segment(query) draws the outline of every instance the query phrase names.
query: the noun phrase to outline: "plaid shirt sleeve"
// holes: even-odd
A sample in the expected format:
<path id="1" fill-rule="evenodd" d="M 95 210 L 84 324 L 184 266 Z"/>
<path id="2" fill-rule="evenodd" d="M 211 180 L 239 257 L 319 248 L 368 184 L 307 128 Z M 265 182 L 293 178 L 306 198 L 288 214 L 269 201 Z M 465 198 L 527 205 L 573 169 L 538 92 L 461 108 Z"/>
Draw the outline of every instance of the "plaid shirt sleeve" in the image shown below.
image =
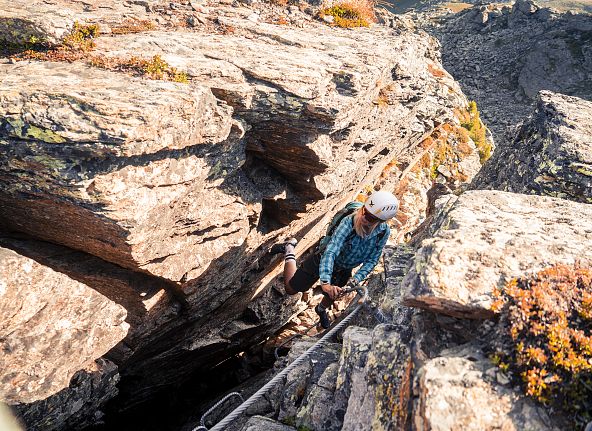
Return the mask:
<path id="1" fill-rule="evenodd" d="M 383 237 L 377 246 L 374 251 L 370 256 L 356 272 L 356 274 L 352 277 L 359 282 L 362 282 L 374 268 L 377 264 L 380 257 L 383 249 L 389 237 L 390 233 L 390 229 L 388 225 L 384 224 L 386 231 Z"/>
<path id="2" fill-rule="evenodd" d="M 351 232 L 353 228 L 353 218 L 350 216 L 343 219 L 331 236 L 331 239 L 326 249 L 321 258 L 319 268 L 319 278 L 322 283 L 330 283 L 332 275 L 335 260 L 339 254 L 348 236 Z"/>

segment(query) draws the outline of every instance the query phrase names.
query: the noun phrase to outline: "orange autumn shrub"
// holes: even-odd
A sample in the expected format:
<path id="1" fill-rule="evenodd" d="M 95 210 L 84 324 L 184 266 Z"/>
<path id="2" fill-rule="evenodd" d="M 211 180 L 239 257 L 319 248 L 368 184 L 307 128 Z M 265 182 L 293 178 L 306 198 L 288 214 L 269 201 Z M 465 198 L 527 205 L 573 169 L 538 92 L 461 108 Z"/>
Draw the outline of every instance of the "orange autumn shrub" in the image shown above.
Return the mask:
<path id="1" fill-rule="evenodd" d="M 575 266 L 556 265 L 531 276 L 512 280 L 502 290 L 495 293 L 494 311 L 501 312 L 500 324 L 504 330 L 498 336 L 493 356 L 494 361 L 522 383 L 525 393 L 548 407 L 567 416 L 574 427 L 580 427 L 592 420 L 592 270 Z"/>

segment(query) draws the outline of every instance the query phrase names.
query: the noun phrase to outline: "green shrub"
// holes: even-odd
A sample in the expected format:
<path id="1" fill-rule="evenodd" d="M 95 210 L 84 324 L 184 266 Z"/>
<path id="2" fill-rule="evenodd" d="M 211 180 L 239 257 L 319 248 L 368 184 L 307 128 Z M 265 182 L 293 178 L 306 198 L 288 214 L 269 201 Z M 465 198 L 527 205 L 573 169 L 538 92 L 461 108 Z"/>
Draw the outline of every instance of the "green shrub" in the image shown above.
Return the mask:
<path id="1" fill-rule="evenodd" d="M 461 126 L 469 131 L 469 135 L 475 144 L 479 153 L 481 165 L 491 157 L 491 145 L 487 142 L 486 135 L 486 128 L 480 119 L 480 115 L 475 101 L 470 101 L 469 104 L 466 115 L 461 118 Z"/>
<path id="2" fill-rule="evenodd" d="M 88 51 L 93 49 L 95 46 L 94 39 L 100 34 L 99 26 L 95 24 L 89 25 L 83 25 L 77 22 L 75 22 L 71 31 L 65 37 L 62 42 L 62 46 L 67 49 L 74 50 Z"/>

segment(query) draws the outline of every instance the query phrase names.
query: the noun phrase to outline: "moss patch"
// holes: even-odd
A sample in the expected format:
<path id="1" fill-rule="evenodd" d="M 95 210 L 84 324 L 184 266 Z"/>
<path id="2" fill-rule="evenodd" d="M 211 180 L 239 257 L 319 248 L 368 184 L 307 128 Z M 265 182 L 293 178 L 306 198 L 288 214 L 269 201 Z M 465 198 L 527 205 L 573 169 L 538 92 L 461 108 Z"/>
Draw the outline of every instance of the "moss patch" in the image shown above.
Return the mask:
<path id="1" fill-rule="evenodd" d="M 45 142 L 58 144 L 66 141 L 63 137 L 51 130 L 42 128 L 26 123 L 20 118 L 15 118 L 5 117 L 0 123 L 3 129 L 7 131 L 9 135 L 19 138 L 29 140 L 31 139 Z"/>

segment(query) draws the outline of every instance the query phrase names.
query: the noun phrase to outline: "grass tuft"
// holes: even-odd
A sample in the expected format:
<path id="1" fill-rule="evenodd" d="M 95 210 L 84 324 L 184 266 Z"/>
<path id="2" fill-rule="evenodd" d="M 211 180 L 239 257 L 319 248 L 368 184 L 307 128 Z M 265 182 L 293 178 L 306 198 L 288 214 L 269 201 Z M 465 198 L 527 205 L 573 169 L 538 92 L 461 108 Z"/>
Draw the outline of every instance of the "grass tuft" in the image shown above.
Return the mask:
<path id="1" fill-rule="evenodd" d="M 491 156 L 492 147 L 486 138 L 486 128 L 480 119 L 480 115 L 475 101 L 470 101 L 466 112 L 458 112 L 460 117 L 462 127 L 468 130 L 470 136 L 477 148 L 479 153 L 481 164 L 484 164 Z"/>
<path id="2" fill-rule="evenodd" d="M 182 83 L 189 83 L 188 75 L 171 66 L 163 59 L 159 55 L 155 55 L 149 59 L 145 59 L 133 56 L 128 58 L 108 58 L 100 56 L 95 56 L 90 59 L 91 65 L 105 69 L 126 72 L 138 76 L 145 77 L 150 79 L 170 81 Z"/>
<path id="3" fill-rule="evenodd" d="M 152 21 L 146 20 L 142 20 L 134 18 L 128 18 L 118 25 L 113 27 L 111 30 L 114 35 L 126 34 L 137 33 L 148 31 L 156 29 L 156 25 Z"/>

